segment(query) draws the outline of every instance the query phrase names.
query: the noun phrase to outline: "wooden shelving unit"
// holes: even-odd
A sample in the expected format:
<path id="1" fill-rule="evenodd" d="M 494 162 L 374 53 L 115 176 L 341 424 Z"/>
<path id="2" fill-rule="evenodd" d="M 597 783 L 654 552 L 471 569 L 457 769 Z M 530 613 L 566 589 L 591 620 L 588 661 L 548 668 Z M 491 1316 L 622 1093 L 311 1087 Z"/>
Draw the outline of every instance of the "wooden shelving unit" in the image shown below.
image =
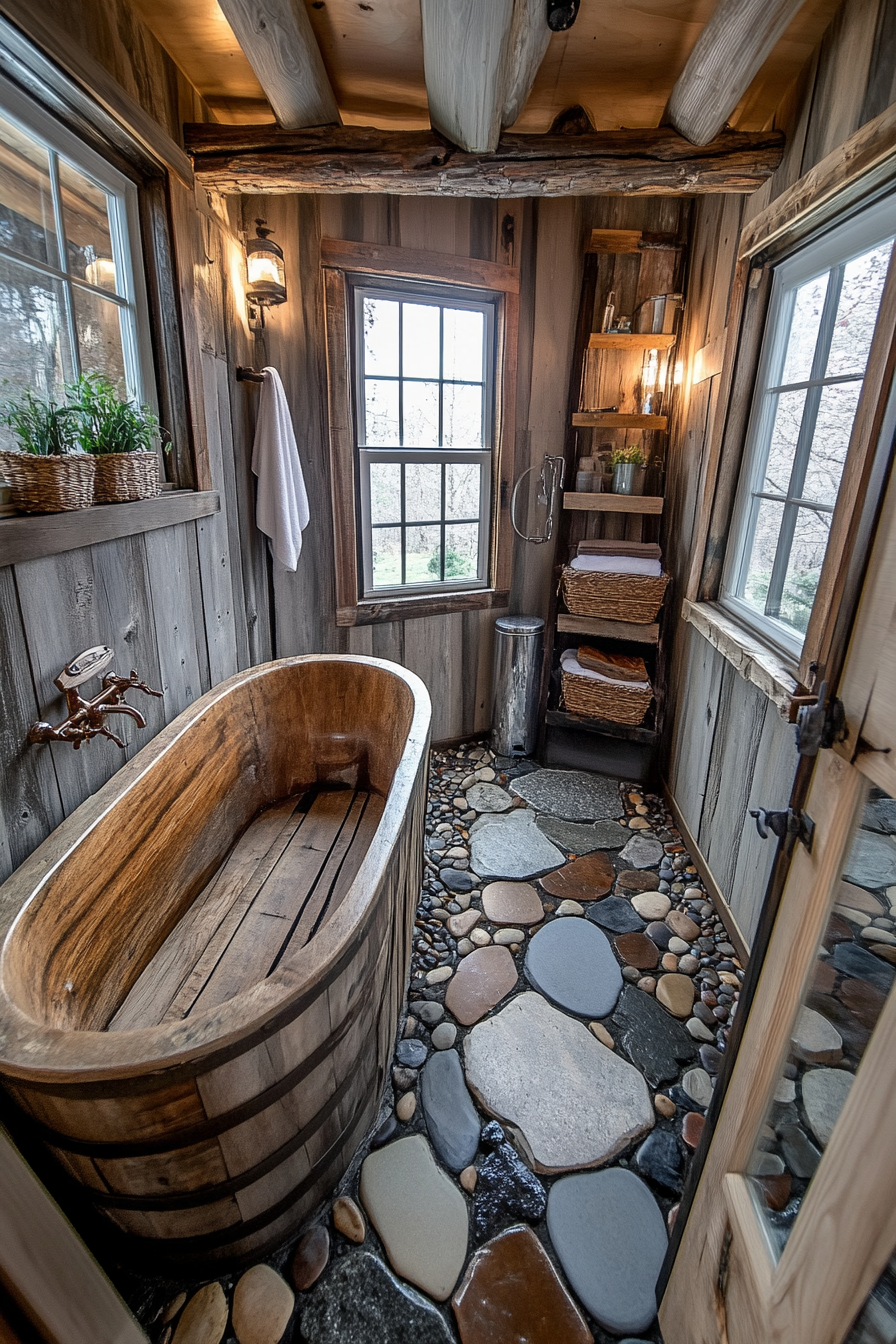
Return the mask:
<path id="1" fill-rule="evenodd" d="M 588 349 L 654 350 L 669 350 L 675 345 L 677 337 L 673 334 L 661 333 L 602 332 L 590 334 Z"/>
<path id="2" fill-rule="evenodd" d="M 612 412 L 580 412 L 573 413 L 572 422 L 573 428 L 624 428 L 661 431 L 667 429 L 667 417 L 636 414 L 624 414 Z"/>
<path id="3" fill-rule="evenodd" d="M 593 719 L 571 714 L 565 711 L 549 709 L 546 714 L 546 721 L 549 726 L 565 728 L 582 729 L 609 737 L 651 746 L 657 742 L 659 735 L 655 728 L 626 725 L 603 719 Z"/>
<path id="4" fill-rule="evenodd" d="M 659 635 L 659 623 L 641 624 L 572 614 L 565 611 L 558 611 L 556 626 L 558 632 L 585 635 L 594 638 L 605 638 L 650 644 L 657 644 Z"/>
<path id="5" fill-rule="evenodd" d="M 563 493 L 563 509 L 590 512 L 598 512 L 631 515 L 658 515 L 663 512 L 664 500 L 662 496 L 641 496 L 604 493 L 574 492 Z"/>

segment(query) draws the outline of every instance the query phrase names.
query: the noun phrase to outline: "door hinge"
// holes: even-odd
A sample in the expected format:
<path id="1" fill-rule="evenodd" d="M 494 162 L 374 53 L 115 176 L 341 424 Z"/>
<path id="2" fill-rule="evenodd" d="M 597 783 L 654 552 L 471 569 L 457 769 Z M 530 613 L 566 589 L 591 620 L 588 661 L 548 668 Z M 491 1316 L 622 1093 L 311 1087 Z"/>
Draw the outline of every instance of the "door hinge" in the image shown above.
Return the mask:
<path id="1" fill-rule="evenodd" d="M 815 703 L 801 705 L 796 720 L 796 745 L 800 756 L 815 757 L 821 748 L 827 749 L 846 738 L 846 720 L 844 706 L 836 696 L 827 699 L 827 682 L 822 682 Z"/>
<path id="2" fill-rule="evenodd" d="M 815 824 L 808 814 L 789 808 L 785 810 L 767 810 L 762 808 L 750 811 L 750 816 L 754 818 L 759 836 L 764 840 L 768 838 L 770 832 L 781 839 L 798 839 L 810 853 L 814 840 Z"/>

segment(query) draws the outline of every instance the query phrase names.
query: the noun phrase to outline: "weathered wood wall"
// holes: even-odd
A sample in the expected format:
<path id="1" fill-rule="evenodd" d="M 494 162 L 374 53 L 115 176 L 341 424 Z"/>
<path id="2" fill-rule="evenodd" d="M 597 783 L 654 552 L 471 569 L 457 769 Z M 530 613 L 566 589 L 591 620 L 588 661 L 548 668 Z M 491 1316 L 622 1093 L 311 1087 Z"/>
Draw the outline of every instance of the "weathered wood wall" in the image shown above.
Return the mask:
<path id="1" fill-rule="evenodd" d="M 234 286 L 240 273 L 234 263 L 242 251 L 225 220 L 172 178 L 171 215 L 181 300 L 192 431 L 199 459 L 208 464 L 205 487 L 220 492 L 222 512 L 199 520 L 0 568 L 0 878 L 4 878 L 66 816 L 193 699 L 231 673 L 272 656 L 265 557 L 247 511 L 249 425 L 231 373 L 235 362 L 245 359 L 247 336 Z M 38 21 L 56 26 L 73 44 L 85 44 L 112 76 L 174 138 L 179 138 L 181 121 L 207 115 L 197 97 L 156 42 L 119 0 L 46 0 Z M 63 700 L 52 683 L 62 666 L 85 647 L 104 642 L 115 648 L 117 671 L 135 667 L 148 684 L 165 689 L 164 701 L 133 696 L 149 722 L 143 733 L 126 724 L 127 751 L 102 739 L 76 752 L 66 745 L 27 746 L 25 736 L 33 720 L 64 718 Z M 1 8 L 28 30 L 26 7 L 5 2 Z"/>
<path id="2" fill-rule="evenodd" d="M 666 537 L 679 602 L 691 564 L 696 518 L 705 481 L 706 451 L 714 416 L 723 412 L 718 403 L 727 311 L 739 233 L 745 224 L 861 126 L 896 100 L 896 7 L 891 0 L 844 0 L 816 52 L 783 100 L 775 123 L 786 132 L 788 145 L 780 168 L 764 187 L 750 197 L 705 197 L 695 203 L 687 313 L 681 348 L 690 378 L 671 452 Z M 758 840 L 749 808 L 786 807 L 797 759 L 793 731 L 770 702 L 689 625 L 678 626 L 671 675 L 672 730 L 669 735 L 667 781 L 679 809 L 748 942 L 754 933 L 774 852 L 773 844 Z"/>

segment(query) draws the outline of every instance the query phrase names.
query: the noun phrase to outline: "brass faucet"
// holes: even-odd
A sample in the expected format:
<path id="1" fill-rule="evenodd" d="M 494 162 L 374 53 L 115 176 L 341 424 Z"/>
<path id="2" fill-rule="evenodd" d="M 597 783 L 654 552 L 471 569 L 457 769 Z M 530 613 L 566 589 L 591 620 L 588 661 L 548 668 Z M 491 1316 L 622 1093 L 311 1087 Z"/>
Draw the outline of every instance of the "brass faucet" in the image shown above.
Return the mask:
<path id="1" fill-rule="evenodd" d="M 103 678 L 101 691 L 91 700 L 83 699 L 77 688 L 109 667 L 114 655 L 109 646 L 96 646 L 85 651 L 67 665 L 53 683 L 65 695 L 69 714 L 65 720 L 56 725 L 41 721 L 32 724 L 28 734 L 29 743 L 57 741 L 71 742 L 76 750 L 85 742 L 96 736 L 105 736 L 122 748 L 126 747 L 124 741 L 106 726 L 105 719 L 108 714 L 120 714 L 132 718 L 141 729 L 146 726 L 146 719 L 137 709 L 122 700 L 128 689 L 138 689 L 151 696 L 161 697 L 163 692 L 152 689 L 139 679 L 136 670 L 132 670 L 129 677 L 122 677 L 110 671 Z"/>

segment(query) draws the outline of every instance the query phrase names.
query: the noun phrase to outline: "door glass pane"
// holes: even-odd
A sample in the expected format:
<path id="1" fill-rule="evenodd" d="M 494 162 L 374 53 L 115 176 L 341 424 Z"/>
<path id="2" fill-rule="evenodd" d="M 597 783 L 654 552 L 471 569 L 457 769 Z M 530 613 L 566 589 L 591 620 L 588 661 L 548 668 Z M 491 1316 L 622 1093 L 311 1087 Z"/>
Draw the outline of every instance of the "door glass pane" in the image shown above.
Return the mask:
<path id="1" fill-rule="evenodd" d="M 60 160 L 59 173 L 69 273 L 101 288 L 116 292 L 116 276 L 108 212 L 108 195 L 76 169 Z"/>
<path id="2" fill-rule="evenodd" d="M 844 1344 L 896 1344 L 896 1253 L 894 1253 L 868 1298 Z"/>
<path id="3" fill-rule="evenodd" d="M 864 372 L 877 316 L 893 243 L 891 239 L 846 264 L 825 377 Z"/>
<path id="4" fill-rule="evenodd" d="M 32 387 L 37 394 L 61 397 L 62 385 L 73 373 L 70 356 L 61 283 L 43 276 L 32 270 L 0 258 L 0 384 L 7 382 L 17 387 Z M 12 389 L 4 389 L 4 398 Z"/>
<path id="5" fill-rule="evenodd" d="M 791 1040 L 791 1050 L 762 1127 L 750 1165 L 756 1198 L 776 1256 L 782 1251 L 849 1091 L 896 974 L 896 801 L 874 787 L 860 817 L 834 898 L 834 904 Z"/>
<path id="6" fill-rule="evenodd" d="M 15 253 L 58 267 L 52 195 L 47 151 L 5 119 L 0 117 L 0 243 Z"/>
<path id="7" fill-rule="evenodd" d="M 780 385 L 784 385 L 807 380 L 811 375 L 811 369 L 829 277 L 826 273 L 807 282 L 797 290 Z"/>
<path id="8" fill-rule="evenodd" d="M 365 297 L 363 301 L 363 312 L 364 368 L 367 375 L 377 374 L 386 377 L 397 377 L 399 373 L 399 303 L 395 301 Z"/>
<path id="9" fill-rule="evenodd" d="M 108 301 L 89 291 L 73 286 L 72 293 L 82 373 L 101 373 L 114 384 L 123 396 L 127 393 L 121 326 L 122 311 L 115 303 Z"/>

